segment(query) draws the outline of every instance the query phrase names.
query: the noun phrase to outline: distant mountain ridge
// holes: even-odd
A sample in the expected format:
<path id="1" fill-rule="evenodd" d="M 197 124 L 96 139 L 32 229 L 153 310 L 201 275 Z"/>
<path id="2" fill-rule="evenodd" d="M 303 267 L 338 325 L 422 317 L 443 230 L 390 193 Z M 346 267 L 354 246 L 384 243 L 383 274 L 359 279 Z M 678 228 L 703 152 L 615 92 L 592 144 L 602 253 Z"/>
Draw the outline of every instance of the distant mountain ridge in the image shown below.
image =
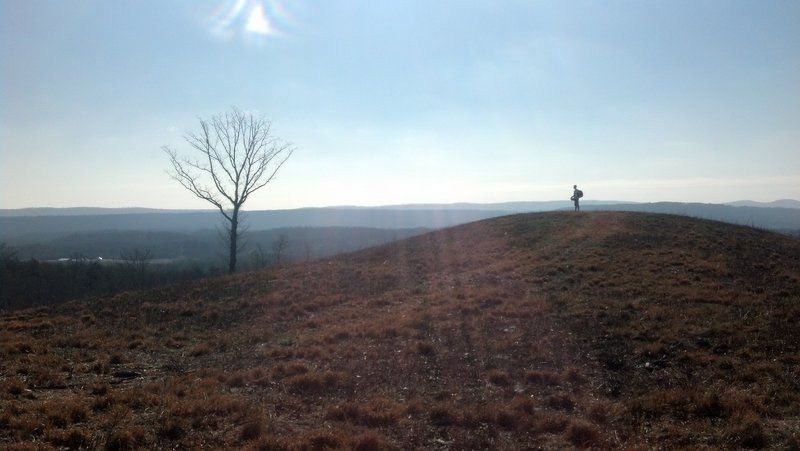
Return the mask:
<path id="1" fill-rule="evenodd" d="M 455 210 L 519 212 L 552 211 L 571 207 L 571 202 L 559 200 L 549 201 L 525 201 L 490 203 L 471 203 L 467 202 L 451 203 L 405 204 L 374 206 L 367 206 L 347 205 L 324 207 L 310 207 L 294 209 L 270 210 L 254 210 L 250 213 L 257 213 L 267 211 L 297 212 L 313 210 L 400 210 L 404 211 L 413 210 L 425 211 L 434 210 Z M 149 214 L 178 213 L 197 213 L 218 212 L 211 209 L 164 209 L 137 207 L 110 208 L 106 207 L 33 207 L 35 208 L 0 209 L 0 218 L 9 217 L 68 216 Z M 583 206 L 611 205 L 642 205 L 665 204 L 692 205 L 720 205 L 736 207 L 785 208 L 800 209 L 800 200 L 788 199 L 780 199 L 769 202 L 763 202 L 747 200 L 736 201 L 718 204 L 683 202 L 650 202 L 650 203 L 610 200 L 587 200 L 581 202 Z"/>
<path id="2" fill-rule="evenodd" d="M 107 208 L 103 207 L 68 207 L 64 208 L 52 207 L 35 207 L 33 208 L 7 209 L 0 209 L 0 217 L 27 217 L 50 216 L 72 216 L 105 215 L 137 214 L 164 213 L 181 213 L 201 211 L 210 211 L 208 210 L 162 209 L 138 207 Z"/>
<path id="3" fill-rule="evenodd" d="M 761 202 L 746 200 L 731 202 L 725 204 L 725 205 L 736 206 L 763 207 L 768 208 L 778 207 L 781 208 L 793 208 L 800 209 L 800 201 L 791 199 L 781 199 L 770 202 Z"/>
<path id="4" fill-rule="evenodd" d="M 509 214 L 572 209 L 571 201 L 545 201 L 541 202 L 514 202 L 490 204 L 461 203 L 453 204 L 416 204 L 374 207 L 336 207 L 244 212 L 244 224 L 252 231 L 294 227 L 361 227 L 391 229 L 404 229 L 419 228 L 436 229 Z M 214 229 L 221 226 L 221 217 L 216 210 L 163 210 L 140 208 L 111 209 L 97 208 L 38 209 L 0 210 L 0 241 L 15 242 L 34 242 L 67 234 L 111 230 L 181 232 Z M 800 208 L 786 207 L 793 205 L 800 207 L 800 201 L 786 199 L 768 203 L 742 201 L 731 204 L 680 203 L 675 202 L 631 203 L 608 201 L 586 201 L 581 204 L 584 210 L 634 211 L 677 214 L 798 234 L 800 230 Z"/>

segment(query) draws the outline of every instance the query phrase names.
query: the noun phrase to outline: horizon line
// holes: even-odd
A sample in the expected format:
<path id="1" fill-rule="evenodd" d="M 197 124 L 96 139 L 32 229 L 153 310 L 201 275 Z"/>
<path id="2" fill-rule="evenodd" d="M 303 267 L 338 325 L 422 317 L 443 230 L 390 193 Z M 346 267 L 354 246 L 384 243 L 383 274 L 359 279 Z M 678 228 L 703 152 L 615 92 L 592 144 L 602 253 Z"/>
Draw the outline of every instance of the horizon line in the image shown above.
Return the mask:
<path id="1" fill-rule="evenodd" d="M 530 200 L 487 202 L 471 202 L 467 201 L 455 202 L 441 202 L 421 203 L 417 202 L 393 204 L 367 205 L 349 205 L 345 204 L 324 206 L 311 206 L 265 209 L 243 210 L 252 212 L 259 211 L 283 211 L 309 209 L 382 209 L 423 207 L 428 208 L 432 207 L 459 206 L 483 206 L 519 204 L 541 204 L 562 203 L 571 205 L 573 201 L 553 199 L 554 200 Z M 14 207 L 10 208 L 0 207 L 0 211 L 49 210 L 79 210 L 83 209 L 90 210 L 146 210 L 184 212 L 196 212 L 219 211 L 215 208 L 180 208 L 158 207 L 126 206 L 115 207 L 99 206 L 70 206 L 64 207 L 42 206 L 32 207 Z M 679 201 L 668 200 L 646 201 L 587 199 L 580 202 L 587 204 L 643 204 L 666 203 L 715 205 L 727 205 L 743 203 L 762 204 L 774 204 L 782 202 L 790 202 L 800 204 L 800 200 L 788 198 L 783 198 L 770 201 L 758 201 L 743 199 L 725 202 Z"/>

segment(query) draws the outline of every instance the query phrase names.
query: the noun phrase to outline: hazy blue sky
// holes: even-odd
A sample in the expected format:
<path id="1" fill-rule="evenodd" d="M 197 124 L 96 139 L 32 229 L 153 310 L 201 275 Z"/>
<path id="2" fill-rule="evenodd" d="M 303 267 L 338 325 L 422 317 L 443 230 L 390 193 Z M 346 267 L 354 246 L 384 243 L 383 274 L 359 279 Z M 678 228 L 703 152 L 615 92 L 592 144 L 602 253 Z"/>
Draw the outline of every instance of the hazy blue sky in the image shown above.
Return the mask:
<path id="1" fill-rule="evenodd" d="M 249 209 L 432 202 L 483 202 L 568 199 L 573 183 L 584 189 L 587 199 L 723 202 L 742 199 L 769 200 L 800 197 L 800 1 L 744 1 L 545 1 L 439 0 L 431 1 L 191 0 L 10 0 L 0 2 L 0 207 L 71 206 L 211 208 L 169 179 L 163 144 L 188 151 L 181 135 L 197 128 L 198 120 L 234 107 L 259 111 L 272 118 L 275 132 L 298 147 L 277 178 L 245 205 Z"/>

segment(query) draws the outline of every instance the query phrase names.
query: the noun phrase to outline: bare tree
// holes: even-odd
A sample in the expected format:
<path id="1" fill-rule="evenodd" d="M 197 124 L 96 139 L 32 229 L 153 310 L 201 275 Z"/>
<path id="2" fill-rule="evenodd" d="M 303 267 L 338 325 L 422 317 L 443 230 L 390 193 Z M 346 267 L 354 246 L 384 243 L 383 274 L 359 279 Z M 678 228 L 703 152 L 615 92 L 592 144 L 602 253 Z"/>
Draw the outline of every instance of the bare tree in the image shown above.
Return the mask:
<path id="1" fill-rule="evenodd" d="M 131 250 L 125 251 L 121 253 L 120 258 L 129 270 L 131 275 L 131 281 L 136 288 L 144 288 L 146 279 L 147 267 L 152 259 L 152 255 L 150 249 L 141 250 L 137 248 Z"/>
<path id="2" fill-rule="evenodd" d="M 225 218 L 229 249 L 229 273 L 235 272 L 237 261 L 240 213 L 240 209 L 253 193 L 272 181 L 280 168 L 293 153 L 295 147 L 272 134 L 271 121 L 261 115 L 234 108 L 209 120 L 200 119 L 200 133 L 187 132 L 184 138 L 194 151 L 200 154 L 198 158 L 179 157 L 174 149 L 168 146 L 161 148 L 169 155 L 172 166 L 170 176 L 195 195 L 215 206 Z"/>
<path id="3" fill-rule="evenodd" d="M 257 244 L 255 249 L 250 253 L 251 259 L 251 263 L 254 268 L 259 269 L 266 267 L 269 263 L 269 256 L 260 244 Z"/>
<path id="4" fill-rule="evenodd" d="M 287 235 L 281 234 L 278 239 L 272 243 L 272 249 L 276 266 L 277 265 L 280 265 L 285 251 L 289 245 L 289 239 Z"/>
<path id="5" fill-rule="evenodd" d="M 17 253 L 15 249 L 3 242 L 0 242 L 0 263 L 15 260 L 17 260 Z"/>

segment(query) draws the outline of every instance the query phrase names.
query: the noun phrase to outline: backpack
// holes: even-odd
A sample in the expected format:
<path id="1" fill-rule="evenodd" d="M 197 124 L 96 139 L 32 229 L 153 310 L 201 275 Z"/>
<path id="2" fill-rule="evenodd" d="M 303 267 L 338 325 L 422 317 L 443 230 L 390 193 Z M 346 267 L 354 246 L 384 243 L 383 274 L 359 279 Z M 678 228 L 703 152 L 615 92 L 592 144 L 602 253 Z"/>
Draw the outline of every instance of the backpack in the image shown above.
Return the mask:
<path id="1" fill-rule="evenodd" d="M 575 189 L 575 195 L 577 198 L 581 198 L 583 197 L 583 193 L 582 190 L 577 189 L 576 191 Z"/>

